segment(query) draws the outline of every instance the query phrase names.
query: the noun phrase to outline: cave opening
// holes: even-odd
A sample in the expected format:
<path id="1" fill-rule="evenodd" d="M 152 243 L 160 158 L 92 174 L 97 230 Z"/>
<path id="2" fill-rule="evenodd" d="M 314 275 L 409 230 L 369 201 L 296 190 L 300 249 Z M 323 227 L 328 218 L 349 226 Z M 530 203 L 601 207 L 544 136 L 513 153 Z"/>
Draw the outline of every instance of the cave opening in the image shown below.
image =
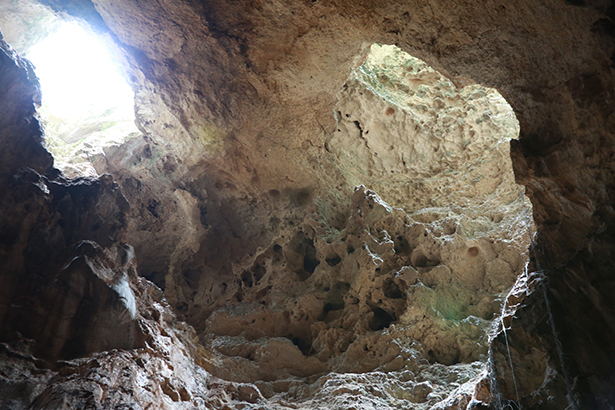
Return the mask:
<path id="1" fill-rule="evenodd" d="M 92 163 L 99 157 L 105 155 L 105 147 L 122 144 L 125 140 L 140 134 L 135 124 L 134 103 L 134 93 L 126 81 L 118 71 L 116 63 L 103 41 L 87 28 L 75 22 L 65 22 L 40 41 L 30 47 L 25 56 L 35 65 L 35 72 L 41 84 L 42 104 L 39 110 L 44 128 L 47 148 L 54 156 L 57 167 L 70 177 L 83 176 L 96 176 L 97 172 Z"/>
<path id="2" fill-rule="evenodd" d="M 212 366 L 211 373 L 224 379 L 268 385 L 268 378 L 285 379 L 286 368 L 271 376 L 270 368 L 284 362 L 237 357 L 237 351 L 256 349 L 263 355 L 276 351 L 292 359 L 291 371 L 338 383 L 352 373 L 368 375 L 380 372 L 399 375 L 411 369 L 425 379 L 440 371 L 431 388 L 444 398 L 475 389 L 488 368 L 489 349 L 512 287 L 522 288 L 531 240 L 532 206 L 522 186 L 516 184 L 510 154 L 510 141 L 519 137 L 519 123 L 511 106 L 497 90 L 473 83 L 462 88 L 423 61 L 392 45 L 372 44 L 362 64 L 354 69 L 339 89 L 334 110 L 336 127 L 326 140 L 327 151 L 335 156 L 344 179 L 355 188 L 343 223 L 324 227 L 311 224 L 309 243 L 293 235 L 275 237 L 270 248 L 254 255 L 255 261 L 272 263 L 261 283 L 242 289 L 241 301 L 229 300 L 225 307 L 212 306 L 213 313 L 207 318 L 208 327 L 199 336 L 221 363 L 232 361 L 236 367 Z M 199 286 L 210 301 L 220 294 L 218 288 Z M 326 214 L 325 206 L 307 212 L 306 220 L 318 219 L 310 212 Z M 310 334 L 301 338 L 310 345 L 297 343 L 294 337 L 308 328 Z M 279 322 L 294 335 L 290 342 Z M 509 359 L 496 352 L 497 360 Z M 230 296 L 237 287 L 225 290 Z M 228 328 L 241 329 L 229 334 Z"/>
<path id="3" fill-rule="evenodd" d="M 69 177 L 98 176 L 96 161 L 103 161 L 109 147 L 118 146 L 141 134 L 135 122 L 134 93 L 122 72 L 120 55 L 110 39 L 94 31 L 88 24 L 55 13 L 45 6 L 29 2 L 24 2 L 8 8 L 0 19 L 6 41 L 31 62 L 41 89 L 41 105 L 37 110 L 44 130 L 46 147 L 54 157 L 56 167 Z"/>

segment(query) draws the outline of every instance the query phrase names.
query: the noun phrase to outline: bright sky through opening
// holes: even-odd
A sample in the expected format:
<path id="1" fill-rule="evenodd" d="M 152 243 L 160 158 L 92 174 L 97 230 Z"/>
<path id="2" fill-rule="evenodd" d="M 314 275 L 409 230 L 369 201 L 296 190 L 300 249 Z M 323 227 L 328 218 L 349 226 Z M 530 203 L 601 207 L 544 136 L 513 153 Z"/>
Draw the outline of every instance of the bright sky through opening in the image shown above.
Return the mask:
<path id="1" fill-rule="evenodd" d="M 117 71 L 113 63 L 109 52 L 103 43 L 76 23 L 67 23 L 37 44 L 31 47 L 26 56 L 34 64 L 36 73 L 41 83 L 44 114 L 69 121 L 106 112 L 114 108 L 117 117 L 134 119 L 134 94 L 124 78 Z"/>

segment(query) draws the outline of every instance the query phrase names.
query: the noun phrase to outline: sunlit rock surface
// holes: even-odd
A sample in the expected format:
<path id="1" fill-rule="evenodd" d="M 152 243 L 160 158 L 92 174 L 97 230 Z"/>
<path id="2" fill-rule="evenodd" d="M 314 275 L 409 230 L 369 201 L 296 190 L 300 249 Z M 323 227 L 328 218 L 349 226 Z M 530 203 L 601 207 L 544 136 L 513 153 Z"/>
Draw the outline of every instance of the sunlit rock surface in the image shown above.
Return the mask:
<path id="1" fill-rule="evenodd" d="M 308 218 L 297 234 L 277 241 L 240 274 L 241 283 L 226 286 L 239 300 L 213 312 L 207 320 L 201 340 L 216 356 L 207 368 L 214 375 L 231 380 L 254 383 L 270 395 L 278 392 L 285 403 L 300 399 L 307 408 L 328 397 L 326 391 L 334 385 L 343 392 L 346 402 L 362 403 L 364 391 L 360 386 L 381 378 L 392 385 L 383 387 L 381 403 L 395 409 L 396 403 L 403 403 L 404 408 L 429 408 L 452 394 L 472 395 L 478 377 L 486 368 L 492 319 L 499 316 L 505 292 L 512 285 L 525 266 L 528 235 L 520 242 L 496 240 L 487 237 L 470 241 L 451 221 L 445 233 L 438 223 L 419 223 L 398 208 L 392 208 L 375 193 L 360 186 L 355 192 L 345 220 L 338 226 L 329 225 L 326 219 Z M 350 373 L 346 376 L 327 376 L 305 389 L 293 388 L 291 381 L 325 372 Z M 405 380 L 399 386 L 394 382 L 403 376 Z M 511 229 L 504 224 L 499 224 L 500 230 Z"/>
<path id="2" fill-rule="evenodd" d="M 524 199 L 523 189 L 515 184 L 510 158 L 509 141 L 518 138 L 519 125 L 511 107 L 497 91 L 477 85 L 472 85 L 459 89 L 446 77 L 394 46 L 380 46 L 376 44 L 371 47 L 366 61 L 354 71 L 338 95 L 339 101 L 336 107 L 338 126 L 326 146 L 337 155 L 348 179 L 358 184 L 365 183 L 392 205 L 403 208 L 419 221 L 430 222 L 439 219 L 455 220 L 468 238 L 484 236 L 511 240 L 516 236 L 523 236 L 532 222 L 530 203 Z M 501 229 L 499 223 L 504 220 L 509 229 Z"/>
<path id="3" fill-rule="evenodd" d="M 613 7 L 606 2 L 523 1 L 513 4 L 475 2 L 221 2 L 45 1 L 58 11 L 84 20 L 114 44 L 123 71 L 136 92 L 136 121 L 143 136 L 108 147 L 90 163 L 101 178 L 68 180 L 52 169 L 33 110 L 40 99 L 32 68 L 4 44 L 0 70 L 0 186 L 2 311 L 1 406 L 9 408 L 353 408 L 613 408 L 614 310 L 609 301 L 613 288 L 613 99 Z M 388 49 L 392 43 L 435 68 L 435 72 L 395 50 L 383 74 L 373 55 Z M 519 142 L 502 124 L 516 125 L 502 96 L 477 84 L 497 89 L 512 106 L 519 121 Z M 537 237 L 530 266 L 524 270 L 533 208 Z M 49 332 L 35 324 L 47 315 L 57 323 Z M 513 181 L 525 185 L 531 208 Z M 16 47 L 27 45 L 31 38 L 16 39 Z M 428 76 L 440 85 L 424 85 Z M 508 166 L 510 146 L 514 178 Z M 13 28 L 32 19 L 12 21 Z"/>

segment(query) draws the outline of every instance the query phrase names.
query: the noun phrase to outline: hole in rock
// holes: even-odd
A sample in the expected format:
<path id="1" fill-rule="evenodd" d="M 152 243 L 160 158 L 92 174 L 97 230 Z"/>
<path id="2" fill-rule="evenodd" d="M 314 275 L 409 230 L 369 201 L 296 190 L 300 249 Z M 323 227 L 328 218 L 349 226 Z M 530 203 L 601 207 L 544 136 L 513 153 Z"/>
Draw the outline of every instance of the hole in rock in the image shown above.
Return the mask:
<path id="1" fill-rule="evenodd" d="M 396 283 L 391 279 L 387 279 L 384 283 L 383 286 L 383 290 L 384 294 L 387 298 L 396 299 L 400 299 L 404 297 L 404 293 L 400 288 L 398 284 Z"/>
<path id="2" fill-rule="evenodd" d="M 308 339 L 304 339 L 299 337 L 293 337 L 292 335 L 288 337 L 290 338 L 292 343 L 299 348 L 299 349 L 305 356 L 309 356 L 312 352 L 312 341 Z"/>
<path id="3" fill-rule="evenodd" d="M 438 265 L 441 262 L 437 259 L 434 259 L 425 254 L 421 249 L 415 249 L 411 256 L 411 260 L 413 265 L 417 268 L 424 268 Z"/>
<path id="4" fill-rule="evenodd" d="M 258 264 L 257 264 L 252 268 L 252 272 L 255 283 L 256 283 L 257 285 L 267 272 L 267 270 L 265 266 Z"/>
<path id="5" fill-rule="evenodd" d="M 316 255 L 316 250 L 314 247 L 313 240 L 309 239 L 310 240 L 305 241 L 305 254 L 303 263 L 303 267 L 305 271 L 309 274 L 313 274 L 316 268 L 320 263 Z"/>
<path id="6" fill-rule="evenodd" d="M 394 249 L 397 254 L 405 254 L 410 253 L 410 246 L 407 240 L 407 239 L 402 236 L 398 235 L 397 237 L 396 235 L 396 240 L 394 241 L 395 245 Z"/>
<path id="7" fill-rule="evenodd" d="M 244 287 L 252 287 L 253 283 L 253 279 L 252 274 L 248 271 L 244 271 L 241 275 L 241 280 L 243 284 Z"/>
<path id="8" fill-rule="evenodd" d="M 372 331 L 376 331 L 381 330 L 389 326 L 395 319 L 395 317 L 381 308 L 374 308 L 373 311 L 373 316 L 369 323 L 369 327 Z"/>
<path id="9" fill-rule="evenodd" d="M 320 263 L 317 258 L 313 255 L 311 254 L 307 254 L 304 259 L 304 269 L 308 274 L 312 274 Z"/>
<path id="10" fill-rule="evenodd" d="M 334 266 L 338 265 L 341 261 L 342 260 L 340 256 L 336 254 L 335 255 L 331 257 L 326 259 L 327 264 L 330 266 Z"/>
<path id="11" fill-rule="evenodd" d="M 459 326 L 460 332 L 480 331 L 473 334 L 476 344 L 464 346 L 464 354 L 440 354 L 439 341 L 451 337 L 445 330 L 434 332 L 432 340 L 418 335 L 417 341 L 430 361 L 446 364 L 476 360 L 485 346 L 491 324 L 482 321 L 477 327 L 472 318 L 496 317 L 500 312 L 496 306 L 478 304 L 475 300 L 496 300 L 504 297 L 526 266 L 532 221 L 532 207 L 521 186 L 516 185 L 510 157 L 510 141 L 519 137 L 519 124 L 512 108 L 497 90 L 476 84 L 460 87 L 441 73 L 395 46 L 373 44 L 364 63 L 355 69 L 337 95 L 337 132 L 332 133 L 326 144 L 338 156 L 341 167 L 355 186 L 362 185 L 379 196 L 383 203 L 370 200 L 362 217 L 368 220 L 390 206 L 401 208 L 412 220 L 405 231 L 388 231 L 397 259 L 393 265 L 399 279 L 385 278 L 379 291 L 388 299 L 380 300 L 369 323 L 370 330 L 381 330 L 395 321 L 395 329 L 405 327 L 404 309 L 411 305 L 414 316 L 422 310 L 423 321 L 442 328 Z M 368 245 L 368 250 L 387 262 L 377 245 Z M 435 286 L 410 286 L 417 281 Z M 349 119 L 339 113 L 353 112 Z M 349 259 L 354 248 L 347 246 Z"/>
<path id="12" fill-rule="evenodd" d="M 118 65 L 102 37 L 98 36 L 88 28 L 75 22 L 55 21 L 54 28 L 44 38 L 28 47 L 24 55 L 34 66 L 41 85 L 42 103 L 39 111 L 44 129 L 47 148 L 55 157 L 55 166 L 63 171 L 69 177 L 97 175 L 97 161 L 104 161 L 105 152 L 141 134 L 135 125 L 134 92 L 118 71 Z"/>
<path id="13" fill-rule="evenodd" d="M 305 206 L 311 201 L 312 197 L 311 193 L 307 190 L 302 189 L 291 193 L 291 203 L 292 203 L 297 206 Z"/>

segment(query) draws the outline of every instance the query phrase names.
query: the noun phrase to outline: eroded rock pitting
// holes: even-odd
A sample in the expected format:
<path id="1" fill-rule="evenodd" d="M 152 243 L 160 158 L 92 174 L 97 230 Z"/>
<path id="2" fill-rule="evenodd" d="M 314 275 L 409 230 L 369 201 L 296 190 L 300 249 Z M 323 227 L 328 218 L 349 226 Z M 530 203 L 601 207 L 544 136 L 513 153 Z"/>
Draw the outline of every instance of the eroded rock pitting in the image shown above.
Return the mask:
<path id="1" fill-rule="evenodd" d="M 485 369 L 494 317 L 498 319 L 506 294 L 527 266 L 532 208 L 520 187 L 514 183 L 507 141 L 517 136 L 518 126 L 511 108 L 496 91 L 473 85 L 461 91 L 442 75 L 395 47 L 374 45 L 366 60 L 341 89 L 337 108 L 338 126 L 327 147 L 339 156 L 341 169 L 351 180 L 365 182 L 405 209 L 392 207 L 373 191 L 358 185 L 347 208 L 331 210 L 325 202 L 311 204 L 303 221 L 284 230 L 246 264 L 234 266 L 235 281 L 220 286 L 207 280 L 200 284 L 194 267 L 189 268 L 188 288 L 200 287 L 192 303 L 203 306 L 208 315 L 204 327 L 194 315 L 188 319 L 201 331 L 200 340 L 218 357 L 207 369 L 219 378 L 255 384 L 269 395 L 288 391 L 288 385 L 279 381 L 330 373 L 410 372 L 419 376 L 405 381 L 430 391 L 407 398 L 395 394 L 385 395 L 389 401 L 410 400 L 430 407 L 461 385 L 424 376 L 435 366 L 440 374 L 462 372 L 466 381 L 474 384 Z"/>
<path id="2" fill-rule="evenodd" d="M 103 0 L 67 2 L 43 0 L 57 13 L 84 19 L 113 44 L 136 94 L 136 117 L 142 136 L 104 148 L 91 163 L 101 177 L 68 180 L 52 168 L 51 158 L 41 146 L 41 132 L 33 104 L 41 99 L 32 68 L 2 42 L 1 122 L 0 187 L 10 193 L 0 202 L 2 218 L 0 319 L 2 405 L 12 408 L 110 407 L 120 405 L 136 408 L 497 408 L 509 406 L 556 409 L 583 404 L 591 408 L 609 408 L 612 353 L 609 303 L 612 208 L 609 204 L 612 152 L 612 13 L 606 4 L 523 3 L 515 4 L 311 2 L 143 2 Z M 527 265 L 533 211 L 514 177 L 526 185 L 535 207 L 540 243 L 533 255 L 544 267 Z M 447 74 L 440 74 L 394 47 L 377 44 L 397 44 Z M 472 80 L 499 88 L 516 109 L 521 126 L 499 92 L 473 84 Z M 510 145 L 521 128 L 520 143 L 512 143 L 515 174 L 511 170 Z"/>

